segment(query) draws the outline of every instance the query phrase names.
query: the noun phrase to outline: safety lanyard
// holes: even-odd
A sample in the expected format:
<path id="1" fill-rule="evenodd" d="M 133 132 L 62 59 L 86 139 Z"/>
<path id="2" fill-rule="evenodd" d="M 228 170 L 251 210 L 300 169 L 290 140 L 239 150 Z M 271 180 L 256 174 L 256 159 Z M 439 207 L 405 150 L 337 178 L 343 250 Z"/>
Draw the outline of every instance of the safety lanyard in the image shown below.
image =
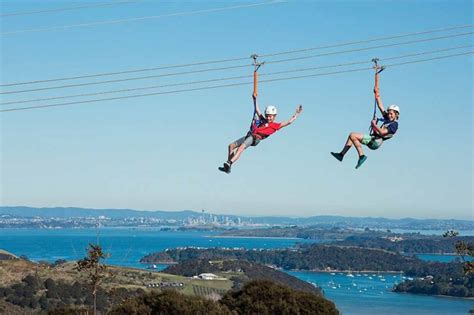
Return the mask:
<path id="1" fill-rule="evenodd" d="M 374 58 L 373 57 L 372 62 L 374 62 L 375 75 L 375 86 L 377 86 L 377 75 L 381 73 L 385 68 L 384 66 L 380 66 L 379 68 L 378 63 L 379 59 L 378 58 Z M 377 123 L 385 120 L 382 118 L 377 118 L 377 98 L 375 94 L 374 104 L 374 108 L 372 120 L 377 119 Z M 372 124 L 370 124 L 369 131 L 370 135 L 375 135 L 374 131 L 373 130 Z"/>
<path id="2" fill-rule="evenodd" d="M 253 84 L 253 92 L 254 102 L 257 102 L 256 97 L 257 99 L 258 93 L 258 71 L 260 67 L 265 63 L 263 62 L 259 62 L 257 61 L 258 55 L 254 54 L 250 56 L 253 60 L 254 69 L 253 78 L 254 79 Z M 258 116 L 258 115 L 256 111 L 256 104 L 254 104 L 254 109 L 252 121 L 250 128 L 250 132 L 252 132 L 258 127 L 257 122 L 262 118 Z"/>

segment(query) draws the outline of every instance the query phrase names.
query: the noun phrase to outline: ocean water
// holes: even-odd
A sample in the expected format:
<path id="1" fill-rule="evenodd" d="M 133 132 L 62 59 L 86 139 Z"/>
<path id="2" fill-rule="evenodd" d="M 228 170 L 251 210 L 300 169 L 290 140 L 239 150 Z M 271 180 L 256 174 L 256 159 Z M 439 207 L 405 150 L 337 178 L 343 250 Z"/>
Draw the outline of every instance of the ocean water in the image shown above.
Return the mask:
<path id="1" fill-rule="evenodd" d="M 147 267 L 139 263 L 140 258 L 148 254 L 170 248 L 191 246 L 208 248 L 213 247 L 244 248 L 250 249 L 255 248 L 283 248 L 292 247 L 298 243 L 310 243 L 311 241 L 296 239 L 262 238 L 228 238 L 213 237 L 218 233 L 195 231 L 178 232 L 174 231 L 160 231 L 159 229 L 147 228 L 101 228 L 100 230 L 90 229 L 0 229 L 0 248 L 8 251 L 18 256 L 25 255 L 31 260 L 36 261 L 44 260 L 49 262 L 53 262 L 59 259 L 72 260 L 77 260 L 84 257 L 88 243 L 100 243 L 105 251 L 110 254 L 107 264 L 141 268 Z"/>
<path id="2" fill-rule="evenodd" d="M 351 314 L 358 315 L 373 314 L 394 315 L 405 314 L 428 315 L 437 314 L 442 315 L 467 314 L 470 309 L 474 308 L 474 300 L 460 299 L 422 295 L 417 295 L 391 292 L 390 290 L 394 285 L 403 281 L 401 274 L 383 273 L 374 274 L 372 273 L 362 274 L 352 273 L 352 278 L 346 273 L 341 273 L 295 272 L 289 271 L 288 273 L 308 282 L 316 284 L 324 290 L 325 297 L 335 302 L 338 309 L 344 314 Z"/>
<path id="3" fill-rule="evenodd" d="M 432 254 L 417 254 L 416 256 L 422 260 L 429 261 L 448 262 L 450 262 L 461 259 L 460 256 L 456 255 Z M 465 260 L 473 260 L 474 258 L 470 257 L 464 257 Z"/>
<path id="4" fill-rule="evenodd" d="M 87 243 L 94 243 L 98 240 L 106 252 L 110 253 L 108 264 L 139 268 L 149 267 L 139 263 L 139 259 L 145 255 L 168 248 L 191 246 L 201 247 L 256 248 L 284 248 L 291 247 L 299 243 L 308 243 L 312 241 L 296 239 L 262 238 L 225 238 L 215 237 L 216 233 L 208 232 L 189 231 L 185 232 L 162 231 L 158 229 L 142 228 L 129 229 L 125 228 L 103 228 L 98 231 L 94 229 L 67 229 L 49 230 L 27 229 L 0 229 L 0 248 L 11 252 L 17 255 L 25 255 L 30 259 L 36 261 L 42 260 L 52 262 L 58 259 L 75 260 L 85 257 Z M 344 314 L 467 314 L 470 309 L 474 309 L 474 300 L 437 297 L 397 293 L 391 292 L 393 285 L 401 281 L 401 275 L 395 274 L 358 274 L 354 273 L 352 277 L 344 273 L 335 273 L 301 272 L 287 271 L 291 274 L 303 280 L 319 286 L 323 289 L 327 298 L 335 302 L 339 310 Z M 420 255 L 421 259 L 432 260 L 443 260 L 447 258 L 442 255 Z"/>

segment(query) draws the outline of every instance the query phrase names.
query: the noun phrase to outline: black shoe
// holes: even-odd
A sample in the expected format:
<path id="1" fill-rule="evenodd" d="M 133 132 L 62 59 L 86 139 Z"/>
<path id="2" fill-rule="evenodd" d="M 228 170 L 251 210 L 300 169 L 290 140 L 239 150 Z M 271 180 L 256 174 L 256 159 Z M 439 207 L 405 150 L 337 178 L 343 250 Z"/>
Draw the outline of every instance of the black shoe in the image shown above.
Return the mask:
<path id="1" fill-rule="evenodd" d="M 338 160 L 342 162 L 344 156 L 340 153 L 331 152 L 331 155 L 337 159 Z"/>
<path id="2" fill-rule="evenodd" d="M 223 167 L 218 167 L 219 170 L 228 174 L 231 173 L 231 167 L 229 163 L 227 162 L 226 161 L 223 165 Z"/>

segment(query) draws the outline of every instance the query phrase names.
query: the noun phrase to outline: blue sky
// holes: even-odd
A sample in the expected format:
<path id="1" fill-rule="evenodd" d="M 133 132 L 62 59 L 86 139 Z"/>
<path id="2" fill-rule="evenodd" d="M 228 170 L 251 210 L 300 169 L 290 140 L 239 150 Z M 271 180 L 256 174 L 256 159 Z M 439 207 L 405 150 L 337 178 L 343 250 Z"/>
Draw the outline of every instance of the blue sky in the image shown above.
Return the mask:
<path id="1" fill-rule="evenodd" d="M 367 131 L 373 108 L 373 73 L 366 71 L 261 84 L 259 97 L 262 107 L 271 103 L 279 108 L 278 120 L 289 119 L 297 104 L 303 104 L 305 110 L 295 123 L 245 152 L 229 176 L 216 170 L 226 158 L 226 145 L 246 133 L 252 113 L 251 85 L 25 111 L 0 113 L 1 133 L 1 205 L 64 206 L 158 210 L 205 209 L 210 212 L 249 215 L 288 215 L 293 216 L 330 215 L 473 219 L 473 140 L 472 55 L 390 68 L 381 74 L 381 94 L 385 104 L 397 103 L 401 107 L 400 127 L 396 136 L 377 151 L 366 150 L 368 161 L 358 170 L 353 169 L 357 159 L 356 151 L 349 152 L 342 165 L 329 155 L 330 151 L 340 150 L 350 131 Z M 280 3 L 201 14 L 167 17 L 133 22 L 6 35 L 1 37 L 1 83 L 7 83 L 65 77 L 248 56 L 253 53 L 263 54 L 428 30 L 473 23 L 472 1 L 288 1 Z M 2 33 L 15 31 L 192 11 L 266 2 L 202 1 L 138 1 L 128 4 L 1 18 Z M 261 73 L 366 60 L 472 44 L 471 36 L 267 65 L 260 69 Z M 1 102 L 69 95 L 251 74 L 251 68 L 223 71 L 0 96 Z M 105 1 L 2 1 L 2 14 L 93 4 Z M 474 31 L 469 28 L 449 32 L 278 57 L 279 59 Z M 15 87 L 11 90 L 165 73 L 188 69 L 170 69 L 155 72 Z M 410 61 L 434 56 L 406 58 Z M 223 65 L 246 64 L 251 60 Z"/>

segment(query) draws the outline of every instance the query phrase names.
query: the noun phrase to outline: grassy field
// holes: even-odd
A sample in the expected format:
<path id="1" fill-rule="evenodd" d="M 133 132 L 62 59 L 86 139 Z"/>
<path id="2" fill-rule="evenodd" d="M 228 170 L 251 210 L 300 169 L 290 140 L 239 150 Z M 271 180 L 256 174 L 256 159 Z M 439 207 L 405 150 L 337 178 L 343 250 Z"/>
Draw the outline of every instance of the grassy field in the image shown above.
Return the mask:
<path id="1" fill-rule="evenodd" d="M 160 287 L 150 287 L 151 284 L 167 283 L 182 284 L 182 286 L 175 288 L 186 294 L 193 295 L 203 295 L 203 292 L 217 293 L 222 294 L 231 288 L 234 283 L 230 280 L 205 280 L 185 277 L 157 272 L 131 268 L 125 268 L 113 266 L 109 266 L 108 271 L 108 275 L 104 280 L 102 286 L 107 289 L 123 287 L 129 289 L 141 288 L 145 290 L 160 290 Z M 83 282 L 87 282 L 87 275 L 83 273 L 79 273 L 75 268 L 76 264 L 73 262 L 69 262 L 53 267 L 49 265 L 35 263 L 23 260 L 4 260 L 0 262 L 0 286 L 8 286 L 19 282 L 29 274 L 37 276 L 43 280 L 50 278 L 56 281 L 62 280 L 68 283 L 72 283 L 76 281 Z"/>
<path id="2" fill-rule="evenodd" d="M 177 290 L 183 294 L 206 297 L 213 299 L 223 295 L 232 288 L 233 282 L 227 279 L 221 280 L 206 280 L 186 277 L 140 269 L 116 267 L 117 266 L 108 266 L 107 270 L 107 274 L 100 286 L 112 301 L 117 297 L 115 292 L 119 289 L 126 289 L 130 292 L 135 292 L 138 288 L 148 292 L 169 289 Z M 42 284 L 49 278 L 53 279 L 56 283 L 64 283 L 72 285 L 76 282 L 82 283 L 87 287 L 88 277 L 87 273 L 76 271 L 76 262 L 68 262 L 54 266 L 53 265 L 36 263 L 20 259 L 10 259 L 6 260 L 0 260 L 0 288 L 6 288 L 18 283 L 22 283 L 22 279 L 29 275 L 34 275 Z M 0 314 L 10 314 L 15 315 L 32 314 L 36 314 L 39 310 L 36 305 L 34 309 L 27 307 L 23 308 L 9 303 L 5 296 L 0 299 Z M 47 291 L 43 288 L 33 293 L 37 300 Z M 218 275 L 222 278 L 226 275 Z M 74 303 L 70 302 L 65 301 L 65 303 Z"/>

